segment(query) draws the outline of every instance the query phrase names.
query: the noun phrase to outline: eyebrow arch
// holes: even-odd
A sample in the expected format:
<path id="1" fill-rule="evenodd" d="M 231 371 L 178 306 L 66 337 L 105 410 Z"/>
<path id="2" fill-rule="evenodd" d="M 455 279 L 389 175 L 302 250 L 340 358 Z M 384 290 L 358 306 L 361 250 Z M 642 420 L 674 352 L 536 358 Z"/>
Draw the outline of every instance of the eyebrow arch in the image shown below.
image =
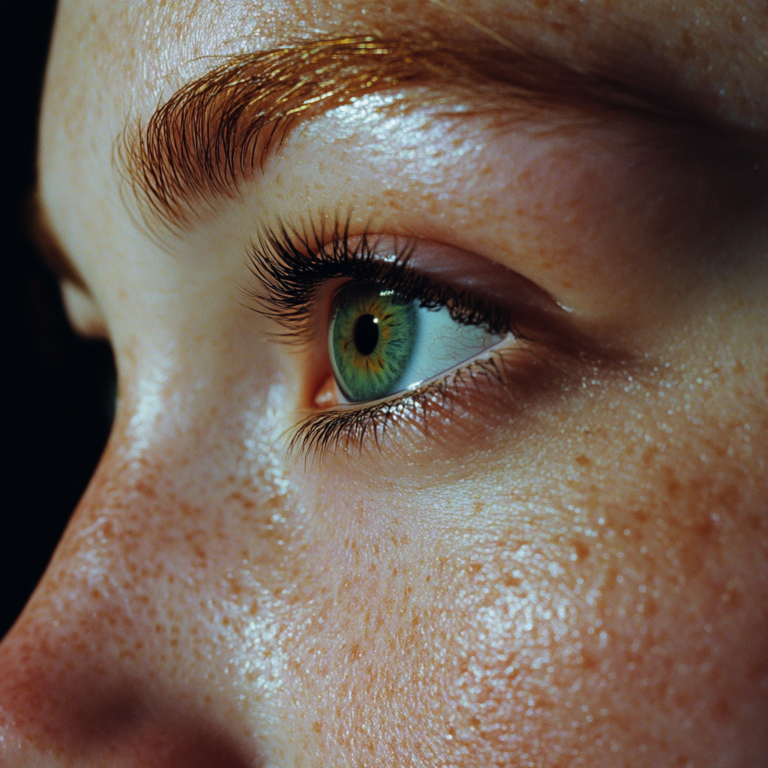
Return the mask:
<path id="1" fill-rule="evenodd" d="M 219 197 L 234 198 L 240 181 L 263 165 L 269 151 L 282 143 L 292 125 L 312 114 L 345 104 L 365 94 L 407 84 L 438 83 L 455 90 L 464 87 L 472 94 L 485 93 L 492 99 L 517 103 L 517 109 L 537 110 L 570 107 L 593 114 L 602 107 L 638 111 L 655 118 L 690 121 L 671 101 L 596 74 L 580 71 L 553 59 L 527 53 L 512 45 L 484 51 L 480 46 L 448 43 L 424 37 L 385 40 L 374 35 L 303 41 L 269 50 L 238 55 L 184 86 L 155 111 L 145 126 L 141 122 L 126 127 L 115 148 L 119 166 L 144 210 L 168 226 L 185 228 L 195 216 L 201 204 Z"/>

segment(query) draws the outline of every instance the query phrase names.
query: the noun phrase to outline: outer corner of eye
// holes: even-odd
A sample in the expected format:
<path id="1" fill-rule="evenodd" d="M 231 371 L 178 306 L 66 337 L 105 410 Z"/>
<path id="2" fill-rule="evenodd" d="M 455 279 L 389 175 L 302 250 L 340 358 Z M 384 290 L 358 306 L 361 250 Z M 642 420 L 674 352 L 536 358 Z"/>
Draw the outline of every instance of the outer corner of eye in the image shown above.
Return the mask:
<path id="1" fill-rule="evenodd" d="M 61 289 L 62 297 L 67 316 L 72 326 L 77 333 L 87 338 L 99 338 L 104 339 L 108 338 L 107 326 L 103 315 L 97 303 L 91 294 L 84 288 L 70 280 L 64 279 L 61 283 Z"/>

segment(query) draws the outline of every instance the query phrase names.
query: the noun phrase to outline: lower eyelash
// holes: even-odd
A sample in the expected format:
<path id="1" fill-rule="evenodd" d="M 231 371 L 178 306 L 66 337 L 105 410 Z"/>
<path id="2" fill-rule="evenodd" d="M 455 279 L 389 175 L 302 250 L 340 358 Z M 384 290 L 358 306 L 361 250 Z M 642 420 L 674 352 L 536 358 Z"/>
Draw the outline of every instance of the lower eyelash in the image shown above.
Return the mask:
<path id="1" fill-rule="evenodd" d="M 329 454 L 340 450 L 346 452 L 354 449 L 360 453 L 370 444 L 379 447 L 387 431 L 397 428 L 399 438 L 405 427 L 416 428 L 421 435 L 427 434 L 435 418 L 446 417 L 457 405 L 466 405 L 465 401 L 473 386 L 479 393 L 483 384 L 490 382 L 501 386 L 508 396 L 512 396 L 509 358 L 513 353 L 519 363 L 519 353 L 526 353 L 538 362 L 542 361 L 541 356 L 532 348 L 518 346 L 511 350 L 498 349 L 491 352 L 489 356 L 473 361 L 415 389 L 381 402 L 355 407 L 330 409 L 307 417 L 297 426 L 289 444 L 289 453 L 303 453 L 306 460 L 313 456 L 321 460 Z"/>

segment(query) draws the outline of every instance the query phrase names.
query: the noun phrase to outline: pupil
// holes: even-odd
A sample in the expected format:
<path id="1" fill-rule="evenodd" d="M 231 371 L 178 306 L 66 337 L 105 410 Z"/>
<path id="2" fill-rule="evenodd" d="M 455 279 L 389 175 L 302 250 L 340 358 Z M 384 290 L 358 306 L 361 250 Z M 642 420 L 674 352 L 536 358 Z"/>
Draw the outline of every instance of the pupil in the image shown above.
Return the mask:
<path id="1" fill-rule="evenodd" d="M 378 325 L 374 316 L 370 314 L 362 314 L 356 321 L 354 327 L 353 336 L 355 345 L 361 355 L 369 355 L 373 352 L 377 345 L 379 337 L 379 332 Z"/>

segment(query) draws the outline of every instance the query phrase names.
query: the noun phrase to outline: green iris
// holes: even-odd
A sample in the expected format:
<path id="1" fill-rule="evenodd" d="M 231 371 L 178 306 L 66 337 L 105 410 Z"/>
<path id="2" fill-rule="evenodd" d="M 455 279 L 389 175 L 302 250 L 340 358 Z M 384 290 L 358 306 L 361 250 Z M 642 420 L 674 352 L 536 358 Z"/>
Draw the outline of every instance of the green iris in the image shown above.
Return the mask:
<path id="1" fill-rule="evenodd" d="M 415 303 L 390 290 L 384 289 L 379 285 L 362 283 L 350 283 L 342 288 L 334 298 L 329 335 L 330 358 L 337 382 L 344 396 L 352 403 L 385 397 L 395 392 L 410 362 L 418 335 L 419 315 Z"/>

